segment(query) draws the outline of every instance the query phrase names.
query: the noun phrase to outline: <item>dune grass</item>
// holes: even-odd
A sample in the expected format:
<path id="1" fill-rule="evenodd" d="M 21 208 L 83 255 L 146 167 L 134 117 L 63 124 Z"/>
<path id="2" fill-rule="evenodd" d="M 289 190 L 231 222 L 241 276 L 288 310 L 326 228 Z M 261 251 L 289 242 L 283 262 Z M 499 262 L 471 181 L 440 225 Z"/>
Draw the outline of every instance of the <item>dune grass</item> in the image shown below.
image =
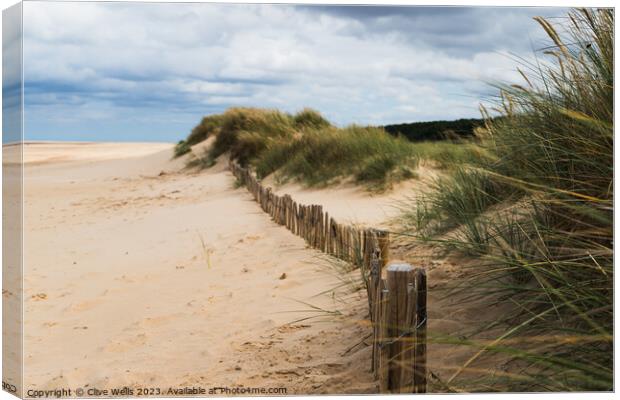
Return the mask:
<path id="1" fill-rule="evenodd" d="M 420 160 L 433 160 L 439 169 L 459 162 L 464 163 L 474 158 L 487 157 L 486 152 L 474 143 L 428 142 L 412 143 L 404 138 L 387 134 L 383 128 L 353 125 L 342 128 L 334 126 L 319 113 L 311 109 L 305 109 L 293 115 L 276 110 L 252 108 L 232 108 L 222 114 L 205 117 L 186 139 L 177 146 L 176 155 L 187 154 L 193 145 L 211 136 L 215 136 L 214 143 L 205 153 L 191 159 L 188 163 L 189 167 L 205 168 L 213 165 L 216 158 L 226 153 L 242 164 L 254 167 L 260 179 L 273 174 L 279 182 L 293 180 L 309 186 L 323 186 L 349 179 L 372 190 L 386 190 L 395 182 L 418 177 L 416 170 Z"/>
<path id="2" fill-rule="evenodd" d="M 433 240 L 450 250 L 458 250 L 479 258 L 469 280 L 459 282 L 455 289 L 466 291 L 473 298 L 487 298 L 511 305 L 511 311 L 489 329 L 500 327 L 505 331 L 496 341 L 481 347 L 481 351 L 463 366 L 463 370 L 471 367 L 486 354 L 501 353 L 509 357 L 517 373 L 485 378 L 488 390 L 552 391 L 613 390 L 613 21 L 613 10 L 575 10 L 564 20 L 554 25 L 541 18 L 536 19 L 552 40 L 546 52 L 551 61 L 525 66 L 523 85 L 498 85 L 500 95 L 496 110 L 503 118 L 487 119 L 488 136 L 483 145 L 488 157 L 473 158 L 465 165 L 459 164 L 404 216 L 420 237 Z M 460 369 L 446 383 L 458 381 Z M 468 383 L 461 382 L 466 391 Z"/>
<path id="3" fill-rule="evenodd" d="M 210 136 L 217 133 L 222 122 L 220 115 L 211 115 L 209 116 L 205 116 L 197 126 L 193 128 L 189 136 L 184 140 L 179 141 L 175 147 L 174 152 L 174 157 L 179 157 L 189 152 L 190 152 L 192 146 L 205 140 Z"/>
<path id="4" fill-rule="evenodd" d="M 412 169 L 416 167 L 418 160 L 413 151 L 410 143 L 404 139 L 391 137 L 380 128 L 352 126 L 341 129 L 331 127 L 309 130 L 296 137 L 270 143 L 266 152 L 256 163 L 256 169 L 259 176 L 263 177 L 275 172 L 280 180 L 293 178 L 314 186 L 327 185 L 337 178 L 353 176 L 357 182 L 378 183 L 401 180 L 407 176 L 399 175 L 405 168 Z"/>

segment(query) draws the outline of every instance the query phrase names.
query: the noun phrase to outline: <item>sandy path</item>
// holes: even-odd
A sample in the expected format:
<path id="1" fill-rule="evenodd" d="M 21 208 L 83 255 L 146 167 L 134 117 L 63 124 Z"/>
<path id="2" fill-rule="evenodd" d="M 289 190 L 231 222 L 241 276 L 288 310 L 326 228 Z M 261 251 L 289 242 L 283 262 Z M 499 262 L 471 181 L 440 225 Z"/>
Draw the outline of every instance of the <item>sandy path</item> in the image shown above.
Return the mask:
<path id="1" fill-rule="evenodd" d="M 171 144 L 129 144 L 117 145 L 87 144 L 34 144 L 26 146 L 25 195 L 26 206 L 25 225 L 25 389 L 69 387 L 114 388 L 126 385 L 166 388 L 189 385 L 216 386 L 285 387 L 289 393 L 339 393 L 372 392 L 376 389 L 369 371 L 369 347 L 349 349 L 369 332 L 362 322 L 366 304 L 362 292 L 318 294 L 341 284 L 319 253 L 306 247 L 303 241 L 268 219 L 243 188 L 235 189 L 231 174 L 219 165 L 201 174 L 175 173 L 181 162 L 170 163 Z M 334 316 L 310 312 L 310 307 L 300 301 L 343 314 Z M 286 323 L 313 315 L 322 317 L 292 324 Z"/>

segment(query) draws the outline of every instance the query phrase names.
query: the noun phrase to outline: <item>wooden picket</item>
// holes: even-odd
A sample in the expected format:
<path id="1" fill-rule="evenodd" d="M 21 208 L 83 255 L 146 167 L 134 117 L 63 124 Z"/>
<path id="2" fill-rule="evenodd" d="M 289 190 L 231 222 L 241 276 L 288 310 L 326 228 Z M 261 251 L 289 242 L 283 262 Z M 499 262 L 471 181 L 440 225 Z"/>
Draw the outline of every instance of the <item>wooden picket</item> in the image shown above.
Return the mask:
<path id="1" fill-rule="evenodd" d="M 274 222 L 285 227 L 298 236 L 302 237 L 309 246 L 352 264 L 360 269 L 366 286 L 369 305 L 369 313 L 373 328 L 372 368 L 378 381 L 380 393 L 426 393 L 427 380 L 426 363 L 426 297 L 427 293 L 425 271 L 405 263 L 389 263 L 389 232 L 370 228 L 363 229 L 338 223 L 324 211 L 322 205 L 303 205 L 296 202 L 288 195 L 278 196 L 269 188 L 264 187 L 249 168 L 243 167 L 231 159 L 229 166 L 239 183 L 245 186 L 263 210 L 271 216 Z"/>

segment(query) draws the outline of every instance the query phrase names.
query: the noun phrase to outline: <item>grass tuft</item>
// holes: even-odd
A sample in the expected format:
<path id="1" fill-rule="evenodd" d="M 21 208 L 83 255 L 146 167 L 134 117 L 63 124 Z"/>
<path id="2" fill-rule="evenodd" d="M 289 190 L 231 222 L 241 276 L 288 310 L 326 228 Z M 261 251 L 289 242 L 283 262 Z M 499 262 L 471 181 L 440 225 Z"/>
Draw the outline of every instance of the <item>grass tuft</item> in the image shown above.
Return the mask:
<path id="1" fill-rule="evenodd" d="M 462 370 L 470 368 L 486 354 L 501 353 L 507 356 L 518 373 L 487 384 L 489 388 L 524 391 L 613 390 L 613 36 L 614 10 L 572 10 L 564 22 L 553 24 L 542 18 L 536 18 L 551 39 L 548 61 L 526 66 L 525 85 L 497 85 L 500 94 L 495 110 L 502 117 L 485 120 L 488 135 L 481 144 L 487 156 L 470 159 L 464 166 L 460 161 L 448 160 L 449 174 L 439 179 L 434 189 L 404 217 L 425 237 L 441 234 L 441 242 L 446 248 L 463 250 L 481 259 L 470 279 L 458 284 L 472 298 L 500 298 L 512 309 L 494 327 L 504 327 L 504 333 L 490 345 L 486 346 L 446 383 L 455 381 Z M 555 338 L 542 344 L 538 339 L 542 337 Z"/>
<path id="2" fill-rule="evenodd" d="M 210 136 L 218 132 L 221 122 L 221 115 L 212 115 L 204 117 L 198 125 L 193 128 L 189 136 L 184 140 L 179 141 L 175 147 L 174 152 L 174 158 L 179 157 L 190 152 L 192 146 L 205 140 Z"/>
<path id="3" fill-rule="evenodd" d="M 294 116 L 294 122 L 296 127 L 300 129 L 306 128 L 313 129 L 321 129 L 331 127 L 331 123 L 327 120 L 317 111 L 309 108 L 305 108 Z"/>

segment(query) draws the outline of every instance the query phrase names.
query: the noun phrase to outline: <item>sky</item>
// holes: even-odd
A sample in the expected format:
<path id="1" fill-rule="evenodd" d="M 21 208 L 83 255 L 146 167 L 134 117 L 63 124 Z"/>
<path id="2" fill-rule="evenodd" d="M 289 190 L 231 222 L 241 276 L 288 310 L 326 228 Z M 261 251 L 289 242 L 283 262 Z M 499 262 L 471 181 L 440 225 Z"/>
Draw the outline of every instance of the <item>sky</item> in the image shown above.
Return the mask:
<path id="1" fill-rule="evenodd" d="M 21 104 L 22 104 L 21 77 L 22 66 L 21 59 L 21 7 L 15 5 L 3 11 L 2 22 L 2 79 L 2 135 L 3 143 L 17 142 L 21 139 L 22 131 Z"/>
<path id="2" fill-rule="evenodd" d="M 562 15 L 564 10 L 544 8 L 401 7 L 213 4 L 25 2 L 24 7 L 24 69 L 25 139 L 30 140 L 142 141 L 177 141 L 185 137 L 202 116 L 221 112 L 232 106 L 277 108 L 291 113 L 310 106 L 338 125 L 359 124 L 382 124 L 480 116 L 479 103 L 496 91 L 488 84 L 499 81 L 520 82 L 515 57 L 528 57 L 546 44 L 544 33 L 532 17 Z"/>

